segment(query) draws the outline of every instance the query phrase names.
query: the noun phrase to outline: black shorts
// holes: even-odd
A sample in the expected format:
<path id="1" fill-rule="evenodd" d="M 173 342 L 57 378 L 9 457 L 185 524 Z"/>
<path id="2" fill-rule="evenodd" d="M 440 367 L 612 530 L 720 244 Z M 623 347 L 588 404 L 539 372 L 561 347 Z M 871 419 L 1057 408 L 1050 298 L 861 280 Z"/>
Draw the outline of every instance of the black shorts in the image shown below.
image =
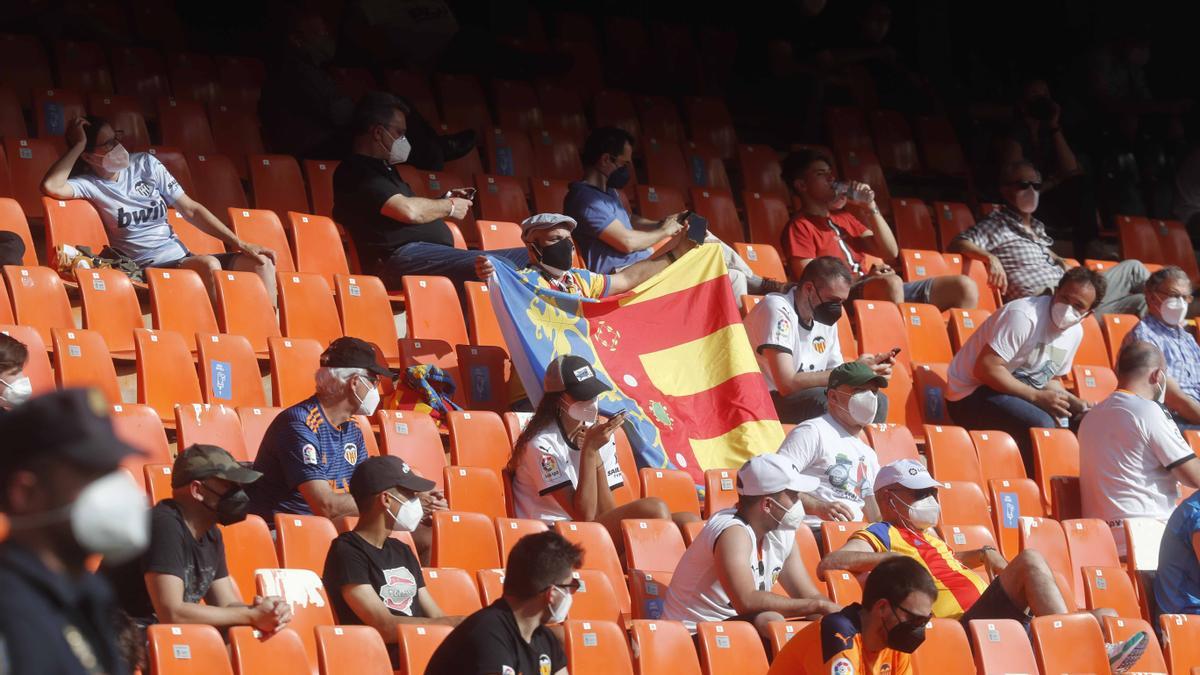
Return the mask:
<path id="1" fill-rule="evenodd" d="M 228 270 L 236 259 L 243 254 L 239 252 L 231 253 L 203 254 L 201 255 L 208 255 L 217 259 L 220 264 L 222 269 Z M 161 269 L 175 269 L 179 268 L 181 263 L 191 257 L 200 257 L 196 254 L 189 254 L 189 255 L 171 262 L 146 266 Z"/>
<path id="2" fill-rule="evenodd" d="M 1032 618 L 1025 608 L 1018 607 L 1008 595 L 997 577 L 991 582 L 980 597 L 964 614 L 960 619 L 964 629 L 969 629 L 970 620 L 987 619 L 993 620 L 1008 619 L 1015 620 L 1028 628 Z"/>

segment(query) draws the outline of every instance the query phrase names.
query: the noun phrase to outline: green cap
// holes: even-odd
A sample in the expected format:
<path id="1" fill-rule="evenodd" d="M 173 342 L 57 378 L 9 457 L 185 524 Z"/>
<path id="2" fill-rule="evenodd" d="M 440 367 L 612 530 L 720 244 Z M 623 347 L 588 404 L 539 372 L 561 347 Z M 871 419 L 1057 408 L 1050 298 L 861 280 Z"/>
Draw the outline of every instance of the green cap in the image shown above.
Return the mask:
<path id="1" fill-rule="evenodd" d="M 843 385 L 858 386 L 874 382 L 881 388 L 885 388 L 889 385 L 887 378 L 874 372 L 870 366 L 858 361 L 851 361 L 842 364 L 833 369 L 830 373 L 828 384 L 828 389 L 833 389 Z"/>
<path id="2" fill-rule="evenodd" d="M 181 487 L 193 481 L 215 476 L 232 482 L 245 485 L 256 481 L 263 475 L 259 472 L 244 467 L 224 449 L 213 445 L 192 444 L 177 456 L 173 467 L 171 484 L 173 488 Z"/>

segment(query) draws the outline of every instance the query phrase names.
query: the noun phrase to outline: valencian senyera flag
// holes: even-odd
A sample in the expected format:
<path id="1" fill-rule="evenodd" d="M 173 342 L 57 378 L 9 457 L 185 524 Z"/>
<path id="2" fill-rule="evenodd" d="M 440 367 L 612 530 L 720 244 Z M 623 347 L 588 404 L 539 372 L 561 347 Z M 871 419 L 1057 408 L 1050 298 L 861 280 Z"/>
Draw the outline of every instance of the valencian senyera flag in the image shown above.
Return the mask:
<path id="1" fill-rule="evenodd" d="M 683 469 L 702 487 L 706 468 L 739 468 L 749 457 L 777 449 L 784 434 L 735 305 L 719 245 L 711 244 L 692 249 L 662 272 L 626 293 L 596 301 L 529 285 L 507 264 L 495 258 L 490 297 L 515 368 L 533 404 L 541 400 L 543 376 L 548 365 L 558 355 L 575 354 L 592 362 L 611 391 L 601 395 L 598 408 L 607 415 L 627 410 L 625 429 L 640 467 Z"/>

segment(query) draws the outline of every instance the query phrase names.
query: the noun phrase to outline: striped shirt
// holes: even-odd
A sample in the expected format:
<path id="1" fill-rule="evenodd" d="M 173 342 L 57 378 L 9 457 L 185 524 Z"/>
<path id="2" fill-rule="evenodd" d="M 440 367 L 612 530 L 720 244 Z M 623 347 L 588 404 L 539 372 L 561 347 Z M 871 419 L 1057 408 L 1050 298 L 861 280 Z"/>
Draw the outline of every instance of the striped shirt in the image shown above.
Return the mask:
<path id="1" fill-rule="evenodd" d="M 1050 251 L 1054 241 L 1046 232 L 1044 223 L 1033 217 L 1029 226 L 1024 225 L 1018 213 L 1007 206 L 993 212 L 957 236 L 997 256 L 1007 277 L 1007 285 L 1004 301 L 1041 294 L 1044 289 L 1056 287 L 1064 271 Z"/>
<path id="2" fill-rule="evenodd" d="M 1200 400 L 1200 345 L 1185 328 L 1167 325 L 1149 312 L 1126 337 L 1122 346 L 1134 341 L 1144 341 L 1153 343 L 1163 352 L 1169 376 L 1174 379 L 1184 393 L 1195 400 Z"/>

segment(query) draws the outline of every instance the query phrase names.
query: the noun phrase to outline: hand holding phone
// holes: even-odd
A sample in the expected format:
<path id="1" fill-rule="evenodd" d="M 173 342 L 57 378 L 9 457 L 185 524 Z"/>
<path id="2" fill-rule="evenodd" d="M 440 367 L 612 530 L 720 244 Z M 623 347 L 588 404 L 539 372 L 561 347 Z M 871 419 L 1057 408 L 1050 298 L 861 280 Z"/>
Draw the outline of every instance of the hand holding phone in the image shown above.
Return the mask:
<path id="1" fill-rule="evenodd" d="M 474 201 L 476 193 L 476 188 L 470 187 L 453 188 L 445 193 L 444 198 L 449 198 L 454 197 Z"/>
<path id="2" fill-rule="evenodd" d="M 708 231 L 708 222 L 706 218 L 700 216 L 689 210 L 685 214 L 681 220 L 687 225 L 688 230 L 687 237 L 696 243 L 701 244 L 705 241 Z"/>

